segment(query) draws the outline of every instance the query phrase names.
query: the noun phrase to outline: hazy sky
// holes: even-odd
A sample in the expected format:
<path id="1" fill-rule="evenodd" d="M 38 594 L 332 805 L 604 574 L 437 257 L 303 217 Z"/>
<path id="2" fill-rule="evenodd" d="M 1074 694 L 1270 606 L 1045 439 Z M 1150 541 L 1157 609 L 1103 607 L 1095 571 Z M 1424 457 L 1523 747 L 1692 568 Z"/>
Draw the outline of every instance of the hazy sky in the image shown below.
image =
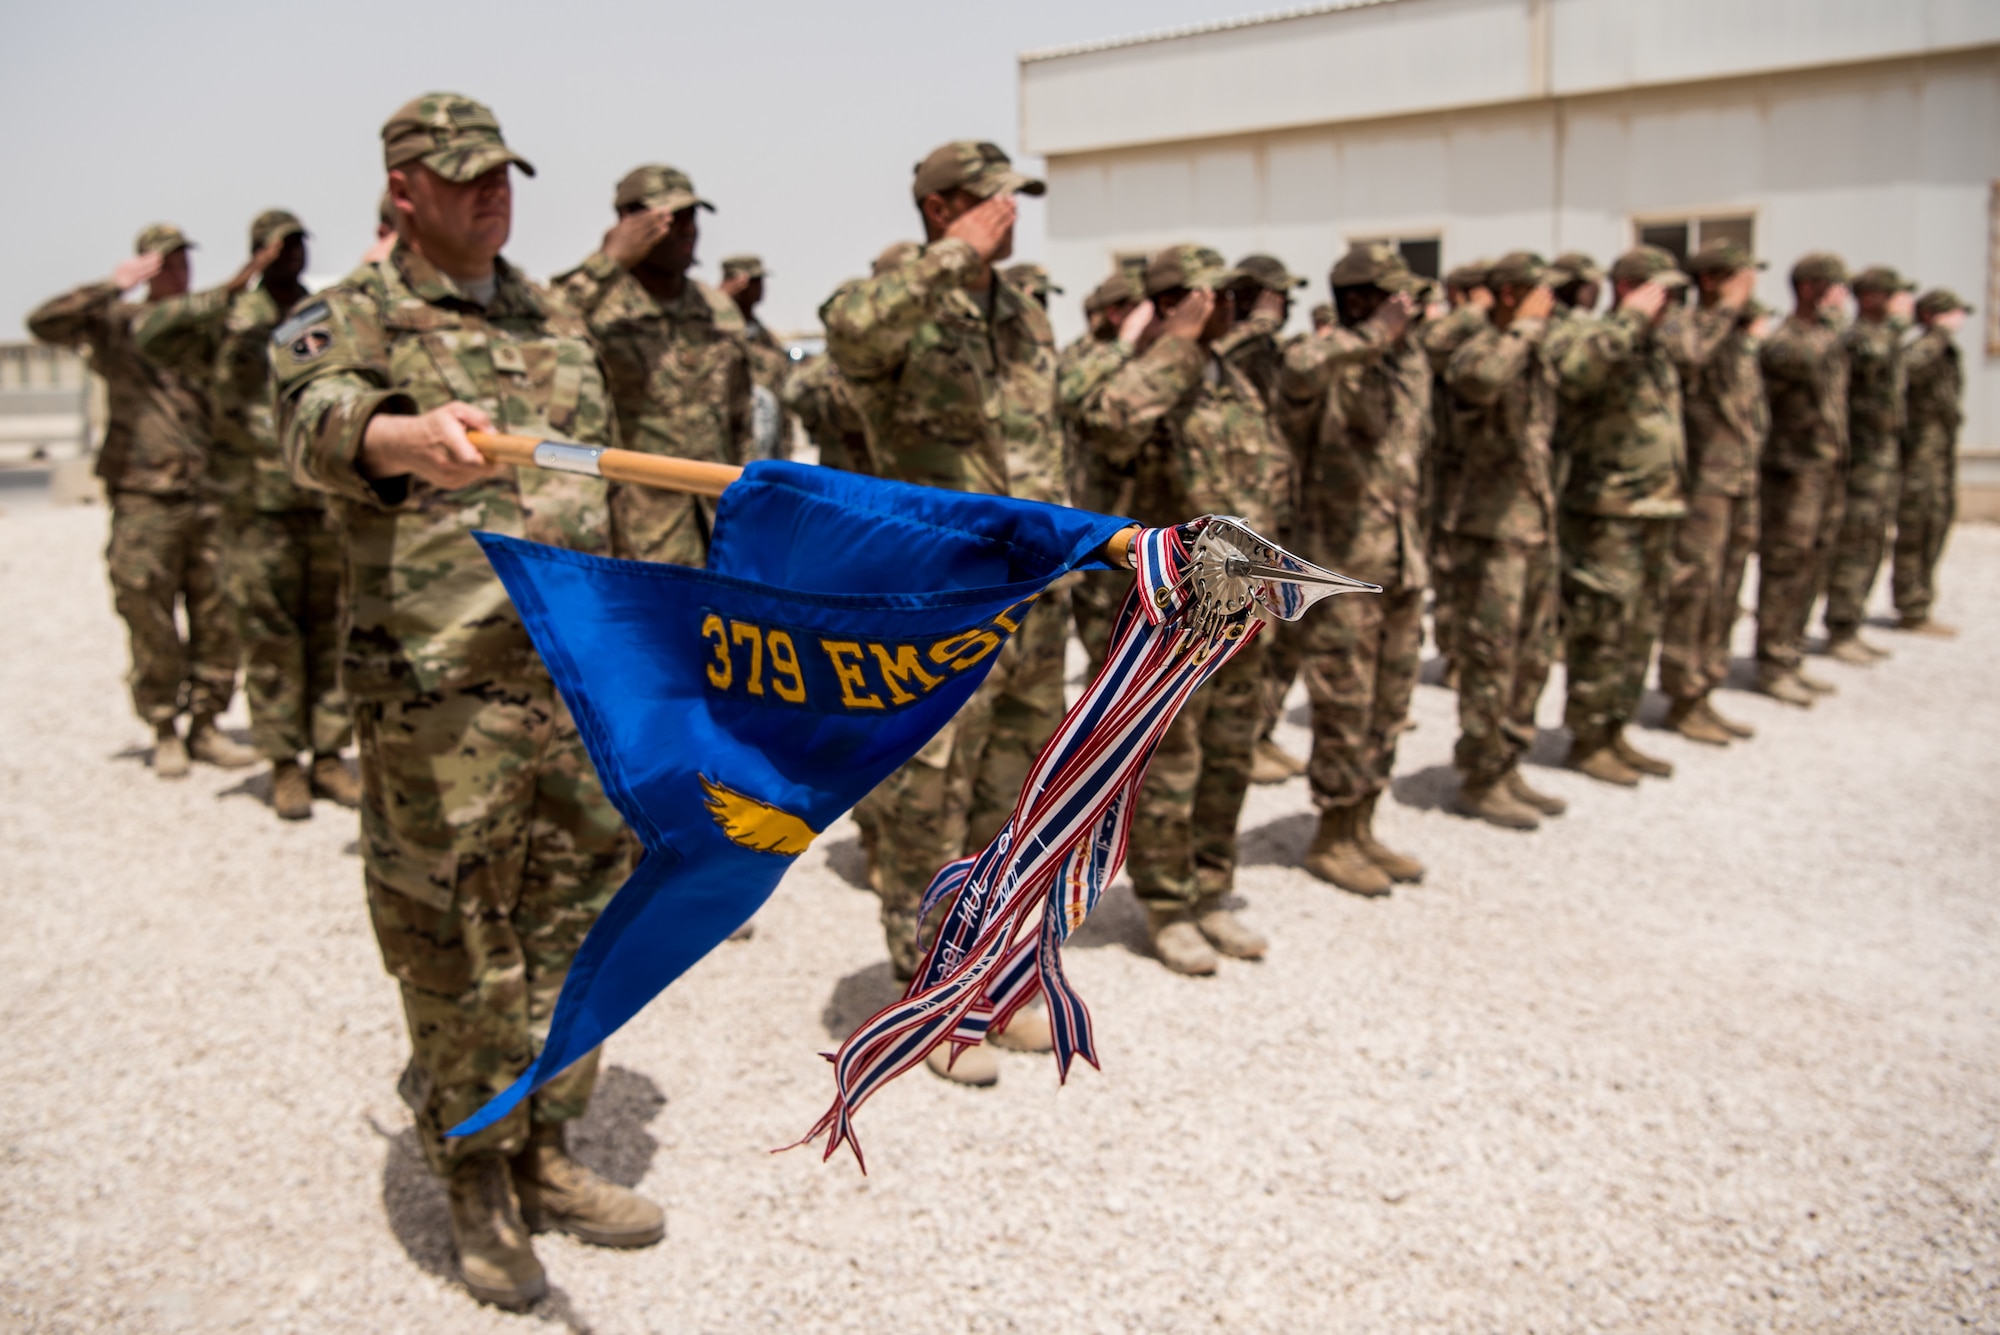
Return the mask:
<path id="1" fill-rule="evenodd" d="M 760 251 L 771 271 L 764 316 L 776 329 L 808 327 L 822 298 L 890 241 L 917 232 L 908 189 L 913 162 L 946 138 L 987 138 L 1016 149 L 1018 51 L 1225 18 L 1260 6 L 1217 0 L 1012 0 L 984 5 L 900 2 L 662 4 L 621 0 L 443 5 L 366 0 L 308 5 L 216 0 L 193 6 L 25 2 L 9 6 L 0 59 L 0 172 L 10 203 L 0 214 L 0 340 L 26 337 L 22 317 L 45 297 L 108 273 L 147 222 L 176 221 L 195 241 L 196 286 L 220 283 L 246 256 L 248 221 L 266 206 L 290 207 L 312 230 L 312 272 L 343 274 L 370 242 L 382 174 L 378 128 L 409 97 L 437 88 L 463 92 L 493 105 L 510 144 L 537 165 L 539 176 L 518 182 L 511 259 L 541 278 L 582 260 L 609 224 L 615 180 L 642 161 L 679 165 L 720 211 L 704 217 L 697 275 L 713 283 L 723 254 Z M 1017 255 L 1039 256 L 1043 216 L 1032 202 L 1023 212 Z"/>

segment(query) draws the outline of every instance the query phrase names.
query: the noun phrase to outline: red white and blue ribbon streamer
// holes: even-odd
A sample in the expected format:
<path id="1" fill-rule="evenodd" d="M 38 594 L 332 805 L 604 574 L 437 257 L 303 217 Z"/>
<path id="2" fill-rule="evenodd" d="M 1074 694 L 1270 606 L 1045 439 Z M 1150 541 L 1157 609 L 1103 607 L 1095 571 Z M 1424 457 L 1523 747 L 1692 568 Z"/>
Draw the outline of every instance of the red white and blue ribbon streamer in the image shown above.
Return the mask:
<path id="1" fill-rule="evenodd" d="M 1009 821 L 984 850 L 941 869 L 924 895 L 921 916 L 949 904 L 939 932 L 901 1000 L 867 1020 L 830 1056 L 836 1076 L 836 1100 L 800 1144 L 826 1134 L 825 1159 L 846 1143 L 866 1171 L 852 1119 L 866 1099 L 948 1041 L 956 1055 L 1006 1023 L 1039 992 L 1047 995 L 1059 1077 L 1065 1079 L 1076 1056 L 1098 1066 L 1089 1012 L 1063 973 L 1060 947 L 1094 907 L 1123 862 L 1136 800 L 1153 752 L 1181 708 L 1200 686 L 1258 633 L 1262 623 L 1254 605 L 1220 619 L 1189 616 L 1195 597 L 1190 546 L 1204 521 L 1176 528 L 1144 530 L 1135 543 L 1136 580 L 1117 621 L 1106 663 L 1037 759 Z"/>

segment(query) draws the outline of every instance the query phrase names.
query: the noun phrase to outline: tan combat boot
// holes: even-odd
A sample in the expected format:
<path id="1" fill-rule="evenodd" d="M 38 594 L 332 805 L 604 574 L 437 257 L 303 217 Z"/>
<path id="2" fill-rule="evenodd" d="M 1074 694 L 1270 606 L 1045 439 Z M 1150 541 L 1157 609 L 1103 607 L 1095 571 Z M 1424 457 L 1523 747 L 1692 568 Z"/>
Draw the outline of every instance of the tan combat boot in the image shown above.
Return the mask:
<path id="1" fill-rule="evenodd" d="M 1328 808 L 1322 811 L 1317 833 L 1303 860 L 1304 867 L 1311 874 L 1352 893 L 1373 897 L 1388 895 L 1392 887 L 1391 877 L 1363 851 L 1356 837 L 1357 805 Z"/>
<path id="2" fill-rule="evenodd" d="M 935 1048 L 925 1059 L 925 1065 L 934 1075 L 956 1084 L 981 1088 L 996 1086 L 1000 1077 L 998 1061 L 988 1044 L 980 1043 L 959 1052 L 954 1062 L 952 1044 L 944 1043 Z"/>
<path id="3" fill-rule="evenodd" d="M 1395 881 L 1410 883 L 1421 882 L 1427 872 L 1424 864 L 1409 856 L 1391 849 L 1377 840 L 1372 829 L 1373 819 L 1380 796 L 1379 792 L 1371 795 L 1358 804 L 1355 828 L 1356 841 L 1364 854 Z"/>
<path id="4" fill-rule="evenodd" d="M 1812 676 L 1801 667 L 1795 667 L 1792 671 L 1792 675 L 1796 682 L 1814 695 L 1831 695 L 1837 693 L 1837 688 L 1834 684 Z"/>
<path id="5" fill-rule="evenodd" d="M 1194 923 L 1200 934 L 1217 953 L 1237 959 L 1261 959 L 1269 948 L 1267 939 L 1246 924 L 1224 905 L 1224 896 L 1219 894 L 1200 898 L 1192 909 Z"/>
<path id="6" fill-rule="evenodd" d="M 1271 737 L 1264 737 L 1257 742 L 1253 752 L 1253 762 L 1250 778 L 1252 783 L 1260 785 L 1282 783 L 1305 772 L 1306 764 L 1283 749 Z"/>
<path id="7" fill-rule="evenodd" d="M 1219 963 L 1217 955 L 1198 927 L 1190 910 L 1182 906 L 1160 906 L 1146 904 L 1148 936 L 1156 955 L 1170 971 L 1189 976 L 1209 976 L 1217 972 Z"/>
<path id="8" fill-rule="evenodd" d="M 1732 739 L 1731 735 L 1702 711 L 1702 700 L 1696 698 L 1675 699 L 1666 717 L 1666 726 L 1684 737 L 1709 745 L 1728 746 Z"/>
<path id="9" fill-rule="evenodd" d="M 312 817 L 311 789 L 306 774 L 294 758 L 274 762 L 271 773 L 272 789 L 272 804 L 275 814 L 282 820 L 295 821 Z"/>
<path id="10" fill-rule="evenodd" d="M 631 1249 L 658 1243 L 666 1232 L 664 1213 L 659 1206 L 631 1190 L 608 1181 L 572 1158 L 566 1150 L 565 1125 L 558 1123 L 533 1126 L 526 1147 L 512 1159 L 513 1182 L 519 1194 L 522 1217 L 533 1231 L 563 1231 L 588 1244 Z"/>
<path id="11" fill-rule="evenodd" d="M 1051 1024 L 1045 1006 L 1037 1002 L 1015 1013 L 1005 1029 L 989 1030 L 988 1041 L 995 1046 L 1012 1051 L 1035 1053 L 1049 1053 L 1054 1047 Z"/>
<path id="12" fill-rule="evenodd" d="M 1560 816 L 1567 811 L 1567 802 L 1561 798 L 1534 788 L 1527 781 L 1518 768 L 1507 771 L 1505 782 L 1509 792 L 1517 801 L 1547 816 Z"/>
<path id="13" fill-rule="evenodd" d="M 1453 806 L 1461 813 L 1505 829 L 1534 830 L 1539 828 L 1540 820 L 1537 812 L 1519 800 L 1505 781 L 1479 785 L 1462 784 Z"/>
<path id="14" fill-rule="evenodd" d="M 218 728 L 213 715 L 197 715 L 192 719 L 187 741 L 188 752 L 195 759 L 221 768 L 232 769 L 248 767 L 258 762 L 262 757 L 253 749 L 236 742 Z"/>
<path id="15" fill-rule="evenodd" d="M 1797 677 L 1792 670 L 1780 667 L 1759 668 L 1756 688 L 1759 692 L 1785 703 L 1802 708 L 1810 708 L 1814 705 L 1816 697 Z"/>
<path id="16" fill-rule="evenodd" d="M 1902 631 L 1919 634 L 1935 638 L 1955 638 L 1959 633 L 1957 627 L 1934 620 L 1926 616 L 1904 616 L 1899 620 L 1897 628 Z"/>
<path id="17" fill-rule="evenodd" d="M 507 1163 L 497 1154 L 478 1154 L 466 1160 L 449 1176 L 448 1189 L 451 1228 L 464 1284 L 476 1299 L 510 1310 L 525 1310 L 547 1294 L 546 1274 L 535 1256 Z"/>
<path id="18" fill-rule="evenodd" d="M 190 761 L 187 749 L 179 735 L 174 720 L 168 720 L 157 725 L 152 764 L 155 774 L 160 778 L 177 779 L 186 777 L 190 770 Z"/>
<path id="19" fill-rule="evenodd" d="M 360 806 L 361 792 L 358 781 L 338 754 L 315 755 L 310 769 L 310 785 L 313 795 L 332 801 L 343 807 L 354 809 Z"/>
<path id="20" fill-rule="evenodd" d="M 1627 738 L 1622 727 L 1612 733 L 1611 744 L 1615 754 L 1630 768 L 1642 774 L 1662 778 L 1671 778 L 1675 770 L 1672 763 L 1639 750 Z"/>
<path id="21" fill-rule="evenodd" d="M 1755 729 L 1751 726 L 1729 718 L 1715 709 L 1710 698 L 1705 696 L 1699 701 L 1699 711 L 1711 722 L 1736 739 L 1747 740 L 1755 737 Z"/>
<path id="22" fill-rule="evenodd" d="M 1637 787 L 1641 776 L 1627 764 L 1607 741 L 1587 740 L 1579 737 L 1574 739 L 1566 762 L 1569 767 L 1601 781 L 1621 786 Z"/>
<path id="23" fill-rule="evenodd" d="M 1857 635 L 1850 633 L 1830 638 L 1825 651 L 1826 656 L 1846 665 L 1860 667 L 1872 667 L 1876 661 L 1875 655 L 1862 643 Z"/>

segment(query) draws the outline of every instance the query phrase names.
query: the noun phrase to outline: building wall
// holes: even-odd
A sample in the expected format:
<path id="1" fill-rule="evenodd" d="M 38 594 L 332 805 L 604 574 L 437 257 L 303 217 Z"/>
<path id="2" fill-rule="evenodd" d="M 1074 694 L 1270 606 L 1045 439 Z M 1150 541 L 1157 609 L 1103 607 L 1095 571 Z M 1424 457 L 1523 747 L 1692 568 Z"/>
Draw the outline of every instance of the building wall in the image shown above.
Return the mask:
<path id="1" fill-rule="evenodd" d="M 1324 274 L 1351 238 L 1438 235 L 1446 266 L 1511 249 L 1589 250 L 1605 261 L 1634 242 L 1635 220 L 1726 214 L 1753 215 L 1757 250 L 1773 260 L 1758 295 L 1776 307 L 1789 305 L 1784 269 L 1805 250 L 1835 249 L 1855 265 L 1891 263 L 1926 285 L 1949 285 L 1983 309 L 1960 336 L 1968 357 L 1968 448 L 2000 449 L 2000 369 L 1985 349 L 1994 186 L 2000 172 L 2000 47 L 1685 84 L 1641 85 L 1592 94 L 1050 155 L 1047 261 L 1054 279 L 1072 295 L 1058 299 L 1058 328 L 1066 337 L 1082 327 L 1076 295 L 1091 289 L 1118 255 L 1197 238 L 1235 255 L 1268 250 L 1315 280 L 1310 299 L 1324 299 Z M 1488 0 L 1417 0 L 1414 9 L 1493 9 Z"/>

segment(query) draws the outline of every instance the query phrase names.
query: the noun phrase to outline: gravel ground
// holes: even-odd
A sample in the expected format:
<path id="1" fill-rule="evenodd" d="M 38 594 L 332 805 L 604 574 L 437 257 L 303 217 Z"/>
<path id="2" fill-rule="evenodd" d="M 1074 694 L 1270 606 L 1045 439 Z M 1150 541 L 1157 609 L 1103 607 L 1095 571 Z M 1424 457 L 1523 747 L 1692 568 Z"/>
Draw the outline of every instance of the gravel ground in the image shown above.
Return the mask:
<path id="1" fill-rule="evenodd" d="M 892 992 L 851 825 L 830 830 L 761 913 L 754 942 L 719 950 L 614 1040 L 581 1155 L 667 1205 L 669 1241 L 638 1255 L 543 1240 L 553 1296 L 523 1317 L 478 1307 L 454 1285 L 442 1194 L 424 1172 L 393 1086 L 405 1056 L 400 1013 L 367 931 L 352 817 L 328 806 L 302 827 L 273 820 L 261 780 L 202 768 L 179 785 L 153 779 L 120 683 L 125 654 L 100 567 L 104 512 L 54 509 L 11 494 L 0 522 L 0 604 L 8 613 L 0 720 L 0 1057 L 13 1075 L 0 1102 L 0 1326 L 24 1330 L 710 1331 L 771 1330 L 2000 1331 L 2000 928 L 1994 870 L 2000 843 L 2000 529 L 1960 529 L 1942 576 L 1954 643 L 1877 634 L 1896 658 L 1871 672 L 1824 664 L 1841 693 L 1807 714 L 1740 692 L 1723 697 L 1761 736 L 1724 754 L 1648 733 L 1681 774 L 1627 793 L 1557 769 L 1564 739 L 1544 734 L 1534 779 L 1573 801 L 1572 814 L 1533 836 L 1498 831 L 1449 815 L 1452 696 L 1426 683 L 1381 822 L 1391 841 L 1430 860 L 1429 882 L 1370 903 L 1325 888 L 1296 868 L 1312 827 L 1303 781 L 1254 793 L 1245 818 L 1243 900 L 1276 943 L 1268 961 L 1181 980 L 1145 957 L 1138 910 L 1122 885 L 1082 933 L 1071 966 L 1098 1019 L 1106 1066 L 1058 1091 L 1047 1059 L 1004 1053 L 1000 1088 L 967 1092 L 914 1072 L 868 1106 L 859 1124 L 874 1174 L 773 1150 L 809 1127 L 831 1092 L 822 1050 Z"/>

